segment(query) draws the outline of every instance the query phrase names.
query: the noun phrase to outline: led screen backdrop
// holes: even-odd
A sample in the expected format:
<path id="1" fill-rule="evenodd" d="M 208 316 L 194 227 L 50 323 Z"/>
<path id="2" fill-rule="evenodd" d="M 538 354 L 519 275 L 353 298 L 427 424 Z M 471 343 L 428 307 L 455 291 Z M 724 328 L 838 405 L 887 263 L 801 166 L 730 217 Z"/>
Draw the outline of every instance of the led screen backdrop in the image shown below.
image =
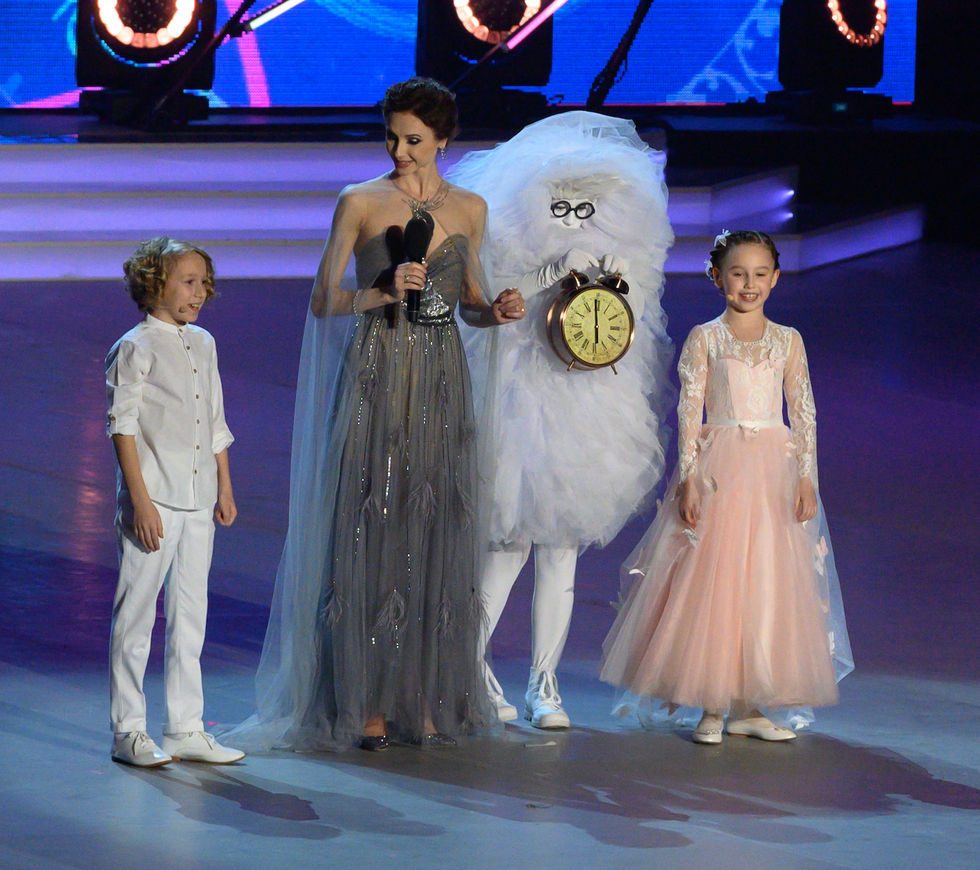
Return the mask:
<path id="1" fill-rule="evenodd" d="M 417 1 L 413 0 L 308 0 L 250 35 L 221 47 L 211 104 L 221 106 L 311 106 L 374 105 L 387 85 L 413 74 Z M 630 52 L 628 65 L 609 96 L 609 103 L 729 102 L 762 96 L 777 87 L 779 0 L 656 0 Z M 74 81 L 75 0 L 0 0 L 0 106 L 61 106 L 78 104 Z M 551 81 L 542 90 L 553 102 L 584 104 L 591 84 L 622 37 L 637 5 L 631 0 L 571 0 L 556 14 L 554 36 L 555 54 Z M 916 0 L 889 0 L 884 79 L 875 90 L 902 102 L 913 100 Z M 236 0 L 219 0 L 219 25 L 237 5 Z"/>

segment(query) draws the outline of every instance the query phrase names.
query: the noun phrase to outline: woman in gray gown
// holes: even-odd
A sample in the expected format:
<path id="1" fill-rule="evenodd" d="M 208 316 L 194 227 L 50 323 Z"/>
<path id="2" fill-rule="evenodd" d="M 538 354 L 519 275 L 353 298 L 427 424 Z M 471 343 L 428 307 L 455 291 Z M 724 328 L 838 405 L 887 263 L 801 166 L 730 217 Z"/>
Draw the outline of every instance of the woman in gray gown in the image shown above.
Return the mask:
<path id="1" fill-rule="evenodd" d="M 517 291 L 506 291 L 491 303 L 478 257 L 487 213 L 483 199 L 441 179 L 435 161 L 457 130 L 453 94 L 432 80 L 413 79 L 390 87 L 382 105 L 392 172 L 341 192 L 312 295 L 303 348 L 294 425 L 289 527 L 258 677 L 258 713 L 235 732 L 250 747 L 386 749 L 390 738 L 429 746 L 452 745 L 453 737 L 493 721 L 477 654 L 482 608 L 479 587 L 477 424 L 469 374 L 454 312 L 471 325 L 491 327 L 523 318 L 524 303 Z M 433 231 L 424 263 L 402 262 L 401 231 L 414 216 L 428 221 Z M 411 290 L 421 294 L 417 315 L 409 315 L 403 300 Z M 356 288 L 345 287 L 344 275 L 353 254 L 356 264 Z"/>

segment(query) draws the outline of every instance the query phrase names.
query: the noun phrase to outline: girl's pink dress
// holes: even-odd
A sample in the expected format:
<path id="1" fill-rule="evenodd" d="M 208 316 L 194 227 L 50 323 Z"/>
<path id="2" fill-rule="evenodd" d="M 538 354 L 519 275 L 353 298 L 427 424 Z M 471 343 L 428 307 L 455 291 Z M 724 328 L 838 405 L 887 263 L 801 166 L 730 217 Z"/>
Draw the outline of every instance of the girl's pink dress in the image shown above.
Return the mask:
<path id="1" fill-rule="evenodd" d="M 679 464 L 654 523 L 623 567 L 624 581 L 633 586 L 605 642 L 601 678 L 634 694 L 716 712 L 727 712 L 735 701 L 769 709 L 823 706 L 838 701 L 837 680 L 853 668 L 832 553 L 821 506 L 817 516 L 803 525 L 794 517 L 797 482 L 803 476 L 817 483 L 815 411 L 803 343 L 798 331 L 768 321 L 761 341 L 739 342 L 721 317 L 691 330 L 680 357 Z M 701 516 L 695 530 L 683 523 L 675 500 L 678 483 L 693 475 L 701 495 Z M 783 393 L 792 429 L 783 422 Z"/>

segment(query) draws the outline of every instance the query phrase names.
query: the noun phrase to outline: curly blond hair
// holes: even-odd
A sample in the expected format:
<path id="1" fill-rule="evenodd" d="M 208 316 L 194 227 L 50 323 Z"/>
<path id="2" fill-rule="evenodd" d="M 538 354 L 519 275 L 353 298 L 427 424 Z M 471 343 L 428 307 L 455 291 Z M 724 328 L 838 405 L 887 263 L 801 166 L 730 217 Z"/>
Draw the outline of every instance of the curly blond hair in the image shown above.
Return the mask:
<path id="1" fill-rule="evenodd" d="M 207 303 L 215 296 L 214 281 L 215 272 L 212 259 L 206 251 L 189 243 L 165 237 L 157 237 L 141 243 L 123 265 L 126 290 L 142 312 L 151 312 L 159 305 L 170 271 L 181 257 L 189 253 L 198 253 L 206 264 L 205 290 Z"/>

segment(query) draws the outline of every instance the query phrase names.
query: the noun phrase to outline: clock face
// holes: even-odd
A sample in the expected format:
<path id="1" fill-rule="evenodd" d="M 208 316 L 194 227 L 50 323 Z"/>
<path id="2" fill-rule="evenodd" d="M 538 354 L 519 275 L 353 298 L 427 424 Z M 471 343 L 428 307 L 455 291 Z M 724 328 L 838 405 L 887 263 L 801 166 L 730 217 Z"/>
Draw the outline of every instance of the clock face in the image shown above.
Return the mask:
<path id="1" fill-rule="evenodd" d="M 632 341 L 634 324 L 631 310 L 621 295 L 606 288 L 591 286 L 573 294 L 565 307 L 561 321 L 561 334 L 569 351 L 577 361 L 592 367 L 600 367 L 615 363 L 626 353 Z"/>

